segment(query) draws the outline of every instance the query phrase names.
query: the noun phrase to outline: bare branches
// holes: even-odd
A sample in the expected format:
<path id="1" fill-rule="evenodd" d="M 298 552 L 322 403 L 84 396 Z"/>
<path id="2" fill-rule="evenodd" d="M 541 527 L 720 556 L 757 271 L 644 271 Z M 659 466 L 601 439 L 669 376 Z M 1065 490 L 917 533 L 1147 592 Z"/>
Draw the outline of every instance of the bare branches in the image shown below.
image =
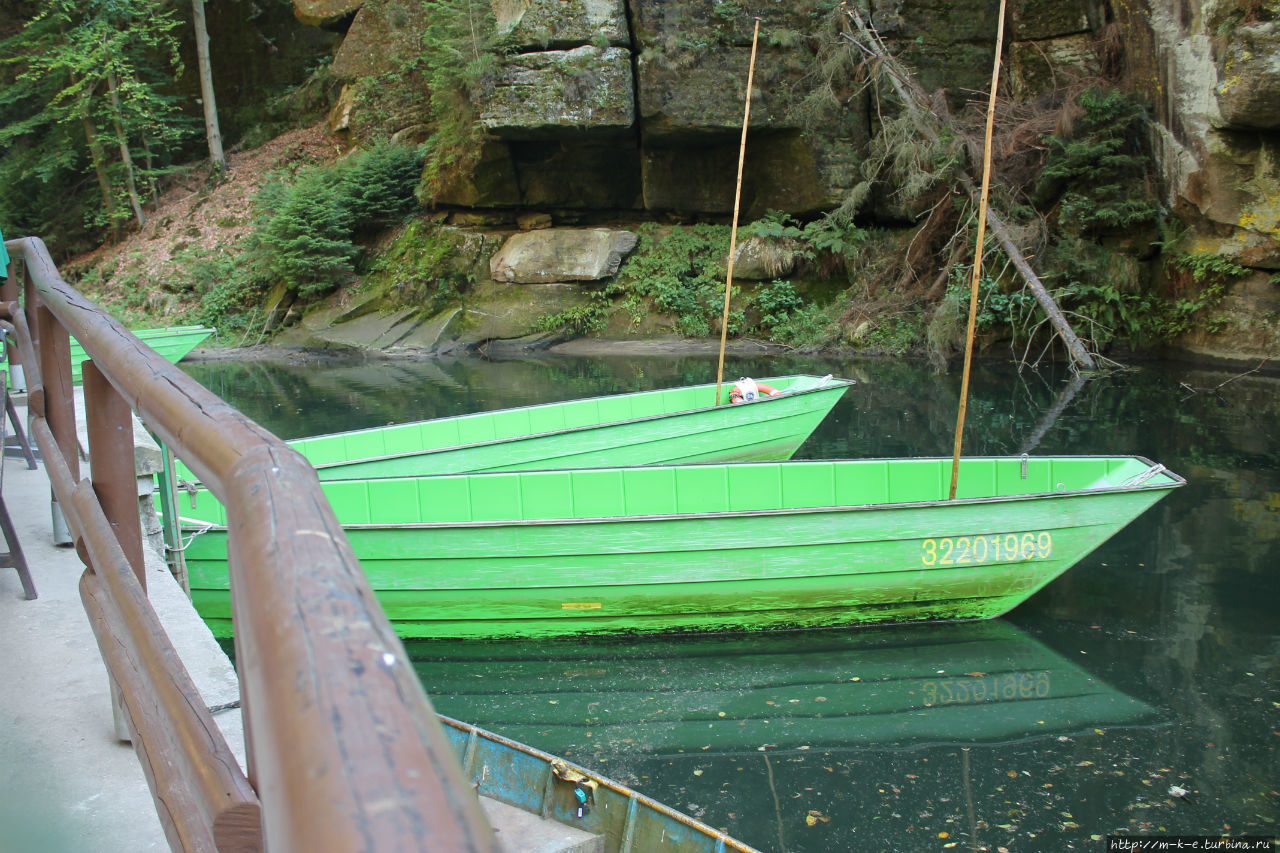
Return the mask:
<path id="1" fill-rule="evenodd" d="M 841 36 L 869 56 L 877 59 L 876 69 L 884 81 L 888 82 L 901 101 L 907 116 L 920 134 L 935 145 L 941 141 L 942 133 L 935 122 L 938 108 L 909 72 L 890 52 L 876 30 L 865 21 L 858 9 L 848 4 L 841 4 L 845 15 L 856 29 L 856 34 L 845 30 Z M 1086 370 L 1095 370 L 1095 362 L 1078 338 L 1063 314 L 1014 241 L 1001 216 L 991 209 L 985 220 L 997 242 L 1032 292 L 1070 354 L 1074 367 Z M 957 169 L 956 180 L 969 196 L 976 201 L 980 192 L 964 169 Z"/>

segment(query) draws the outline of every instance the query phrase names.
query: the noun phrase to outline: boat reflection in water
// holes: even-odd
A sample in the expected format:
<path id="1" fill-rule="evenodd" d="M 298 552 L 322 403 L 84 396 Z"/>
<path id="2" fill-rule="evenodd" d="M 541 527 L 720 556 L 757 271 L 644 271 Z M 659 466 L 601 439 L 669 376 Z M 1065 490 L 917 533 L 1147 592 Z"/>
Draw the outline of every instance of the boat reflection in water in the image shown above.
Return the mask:
<path id="1" fill-rule="evenodd" d="M 421 680 L 439 711 L 558 754 L 592 753 L 598 757 L 650 757 L 814 750 L 1007 742 L 1092 729 L 1155 722 L 1153 707 L 1123 694 L 1006 621 L 962 623 L 619 642 L 605 640 L 478 643 L 406 642 Z"/>

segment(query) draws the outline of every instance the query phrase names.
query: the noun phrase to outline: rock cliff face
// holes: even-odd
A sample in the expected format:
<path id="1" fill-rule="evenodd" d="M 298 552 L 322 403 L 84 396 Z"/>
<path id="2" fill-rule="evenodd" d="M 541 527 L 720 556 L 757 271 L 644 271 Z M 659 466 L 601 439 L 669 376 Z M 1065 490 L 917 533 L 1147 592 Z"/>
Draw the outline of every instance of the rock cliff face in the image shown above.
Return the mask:
<path id="1" fill-rule="evenodd" d="M 725 216 L 732 207 L 743 103 L 755 15 L 761 19 L 743 197 L 743 216 L 749 220 L 773 208 L 802 216 L 833 208 L 854 184 L 880 120 L 871 96 L 844 70 L 822 68 L 822 46 L 840 38 L 830 22 L 837 0 L 492 0 L 487 6 L 511 50 L 498 64 L 478 110 L 487 138 L 472 171 L 446 188 L 436 203 L 469 211 L 511 223 L 510 211 L 539 211 L 562 223 L 624 218 Z M 1157 154 L 1165 203 L 1187 229 L 1181 250 L 1219 254 L 1261 272 L 1240 283 L 1226 305 L 1239 318 L 1269 317 L 1267 331 L 1246 332 L 1241 324 L 1231 334 L 1251 336 L 1250 352 L 1273 346 L 1280 300 L 1272 271 L 1280 269 L 1280 0 L 1010 0 L 1002 92 L 1025 101 L 1064 83 L 1126 68 L 1129 84 L 1155 104 Z M 952 111 L 988 87 L 999 0 L 861 0 L 880 34 Z M 406 0 L 294 0 L 299 20 L 343 33 L 333 64 L 334 74 L 349 83 L 398 65 L 422 48 L 423 4 Z M 376 108 L 348 96 L 334 113 L 334 127 L 359 135 L 359 111 Z M 805 95 L 826 86 L 837 96 L 817 111 Z M 408 114 L 398 130 L 411 134 L 420 118 Z M 882 217 L 905 216 L 886 208 L 876 211 Z"/>
<path id="2" fill-rule="evenodd" d="M 834 80 L 841 103 L 819 115 L 800 107 L 807 93 L 827 83 L 817 58 L 820 45 L 840 38 L 830 24 L 834 0 L 574 0 L 491 0 L 498 30 L 515 49 L 502 62 L 479 114 L 490 139 L 474 172 L 437 201 L 467 207 L 668 212 L 693 215 L 724 214 L 731 211 L 754 15 L 761 19 L 744 187 L 744 216 L 757 216 L 772 208 L 808 215 L 837 205 L 851 185 L 876 121 L 868 94 L 851 80 Z M 945 90 L 955 107 L 987 85 L 998 4 L 995 0 L 876 0 L 874 17 L 883 34 L 901 49 L 928 87 Z M 1087 48 L 1095 12 L 1086 0 L 1024 0 L 1014 6 L 1009 72 L 1022 92 L 1035 92 L 1058 76 L 1087 73 L 1097 64 Z M 421 16 L 414 4 L 382 0 L 296 0 L 300 19 L 335 26 L 350 21 L 332 68 L 349 82 L 392 66 L 420 45 Z M 347 99 L 335 121 L 340 128 L 359 128 L 358 106 Z"/>
<path id="3" fill-rule="evenodd" d="M 1248 266 L 1280 271 L 1280 20 L 1280 3 L 1209 2 L 1197 5 L 1170 0 L 1151 0 L 1147 16 L 1154 48 L 1152 72 L 1160 115 L 1160 161 L 1164 169 L 1169 202 L 1189 220 L 1199 220 L 1196 239 L 1198 249 L 1224 255 Z M 1270 20 L 1258 20 L 1257 15 L 1270 15 Z"/>

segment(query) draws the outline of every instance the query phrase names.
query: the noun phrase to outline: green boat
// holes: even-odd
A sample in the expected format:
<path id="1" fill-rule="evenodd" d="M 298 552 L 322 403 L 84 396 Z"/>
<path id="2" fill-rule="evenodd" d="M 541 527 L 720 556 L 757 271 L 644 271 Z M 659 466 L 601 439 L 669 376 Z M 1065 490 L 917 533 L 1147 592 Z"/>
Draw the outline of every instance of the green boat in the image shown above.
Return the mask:
<path id="1" fill-rule="evenodd" d="M 193 349 L 215 332 L 213 328 L 197 325 L 131 330 L 133 334 L 170 362 L 177 363 Z M 72 338 L 71 345 L 71 354 L 73 382 L 82 382 L 82 365 L 89 357 L 81 345 Z"/>
<path id="2" fill-rule="evenodd" d="M 1152 725 L 1162 721 L 1155 708 L 1116 689 L 1010 623 L 997 619 L 973 622 L 831 630 L 612 641 L 605 638 L 494 642 L 406 641 L 407 650 L 436 710 L 557 754 L 591 754 L 594 760 L 750 755 L 767 743 L 769 753 L 1007 743 L 1122 726 Z"/>
<path id="3" fill-rule="evenodd" d="M 582 399 L 464 415 L 298 439 L 289 443 L 313 464 L 322 480 L 552 468 L 573 468 L 693 462 L 784 459 L 792 456 L 854 381 L 827 376 L 794 375 L 760 380 L 781 393 L 749 403 L 727 406 L 732 382 L 723 386 L 722 405 L 716 406 L 715 383 Z M 191 480 L 191 473 L 179 468 L 178 477 Z"/>
<path id="4" fill-rule="evenodd" d="M 882 459 L 731 463 L 326 481 L 322 485 L 385 611 L 403 637 L 493 638 L 641 632 L 714 631 L 990 618 L 1007 612 L 1066 570 L 1183 482 L 1182 478 L 1139 456 L 1022 457 L 962 459 L 957 499 L 947 500 L 951 459 Z M 193 602 L 217 635 L 231 634 L 223 508 L 206 493 L 181 514 L 204 524 L 185 551 Z"/>
<path id="5" fill-rule="evenodd" d="M 755 849 L 713 828 L 610 779 L 526 745 L 466 723 L 441 716 L 446 733 L 470 783 L 492 823 L 506 829 L 499 837 L 503 850 L 545 850 L 620 853 L 661 850 L 676 853 L 756 853 Z M 519 839 L 508 837 L 512 831 L 520 832 Z"/>

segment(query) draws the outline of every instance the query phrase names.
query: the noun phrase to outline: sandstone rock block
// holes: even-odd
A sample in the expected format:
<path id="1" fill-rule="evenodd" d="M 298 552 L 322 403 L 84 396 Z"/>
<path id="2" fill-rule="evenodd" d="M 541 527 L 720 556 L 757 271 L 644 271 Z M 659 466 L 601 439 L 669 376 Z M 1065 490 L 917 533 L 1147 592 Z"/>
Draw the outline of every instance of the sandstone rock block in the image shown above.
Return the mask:
<path id="1" fill-rule="evenodd" d="M 360 8 L 364 0 L 294 0 L 295 15 L 301 23 L 311 26 L 324 26 L 333 24 L 350 15 Z"/>
<path id="2" fill-rule="evenodd" d="M 599 43 L 602 39 L 612 46 L 628 46 L 630 41 L 624 0 L 495 0 L 492 4 L 497 21 L 497 32 L 512 40 L 522 51 L 570 48 Z"/>
<path id="3" fill-rule="evenodd" d="M 595 229 L 551 229 L 519 233 L 511 236 L 489 263 L 493 281 L 520 283 L 540 283 L 601 280 L 616 273 L 622 260 L 635 246 L 638 236 L 632 232 L 599 228 Z"/>
<path id="4" fill-rule="evenodd" d="M 750 60 L 750 45 L 743 47 L 725 47 L 710 53 L 689 52 L 641 54 L 637 63 L 639 110 L 646 141 L 664 144 L 683 144 L 716 140 L 733 141 L 739 138 L 742 124 L 745 88 Z M 809 67 L 807 54 L 761 48 L 757 54 L 750 119 L 751 128 L 796 128 L 798 123 L 788 118 L 800 88 L 798 84 Z"/>
<path id="5" fill-rule="evenodd" d="M 351 80 L 379 75 L 394 70 L 399 62 L 409 59 L 420 50 L 421 34 L 425 26 L 424 13 L 419 4 L 387 4 L 380 2 L 369 2 L 359 9 L 335 55 L 332 67 L 333 74 L 340 79 Z"/>
<path id="6" fill-rule="evenodd" d="M 768 280 L 789 274 L 795 268 L 797 257 L 793 247 L 787 243 L 768 241 L 758 237 L 751 237 L 738 244 L 734 256 L 734 278 L 746 280 Z"/>
<path id="7" fill-rule="evenodd" d="M 642 173 L 644 205 L 649 210 L 694 211 L 704 213 L 728 213 L 733 207 L 739 144 L 728 140 L 716 145 L 673 147 L 645 147 Z M 742 212 L 748 219 L 762 215 L 770 209 L 780 209 L 795 213 L 815 212 L 830 203 L 831 187 L 815 159 L 813 147 L 797 132 L 761 135 L 749 143 L 743 182 Z"/>
<path id="8" fill-rule="evenodd" d="M 481 108 L 481 124 L 499 138 L 533 140 L 562 136 L 567 133 L 618 134 L 631 129 L 635 119 L 630 54 L 628 50 L 617 48 L 580 47 L 572 50 L 522 54 L 509 59 L 499 72 L 495 87 Z"/>
<path id="9" fill-rule="evenodd" d="M 1232 35 L 1230 42 L 1222 47 L 1223 57 L 1217 96 L 1223 119 L 1232 127 L 1267 129 L 1280 128 L 1280 23 L 1271 21 L 1250 26 L 1239 27 Z"/>
<path id="10" fill-rule="evenodd" d="M 1182 197 L 1195 206 L 1204 217 L 1223 226 L 1229 226 L 1229 237 L 1194 251 L 1209 251 L 1226 256 L 1244 265 L 1272 269 L 1280 269 L 1280 165 L 1280 144 L 1261 134 L 1246 134 L 1216 131 L 1205 135 L 1205 155 L 1198 171 L 1192 174 L 1182 190 Z"/>
<path id="11" fill-rule="evenodd" d="M 755 13 L 762 16 L 760 41 L 763 46 L 802 42 L 801 35 L 813 32 L 824 16 L 819 4 L 800 0 L 766 0 L 753 4 L 734 2 L 678 2 L 674 0 L 630 0 L 635 39 L 640 49 L 660 49 L 669 53 L 673 49 L 715 50 L 725 46 L 751 46 Z"/>
<path id="12" fill-rule="evenodd" d="M 1091 28 L 1086 0 L 1015 0 L 1010 9 L 1011 36 L 1015 41 L 1039 40 L 1087 32 Z"/>
<path id="13" fill-rule="evenodd" d="M 1015 97 L 1029 99 L 1075 80 L 1088 78 L 1102 74 L 1096 47 L 1096 38 L 1091 34 L 1078 34 L 1031 42 L 1018 42 L 1010 45 L 1008 64 L 1011 85 L 1009 94 Z"/>

